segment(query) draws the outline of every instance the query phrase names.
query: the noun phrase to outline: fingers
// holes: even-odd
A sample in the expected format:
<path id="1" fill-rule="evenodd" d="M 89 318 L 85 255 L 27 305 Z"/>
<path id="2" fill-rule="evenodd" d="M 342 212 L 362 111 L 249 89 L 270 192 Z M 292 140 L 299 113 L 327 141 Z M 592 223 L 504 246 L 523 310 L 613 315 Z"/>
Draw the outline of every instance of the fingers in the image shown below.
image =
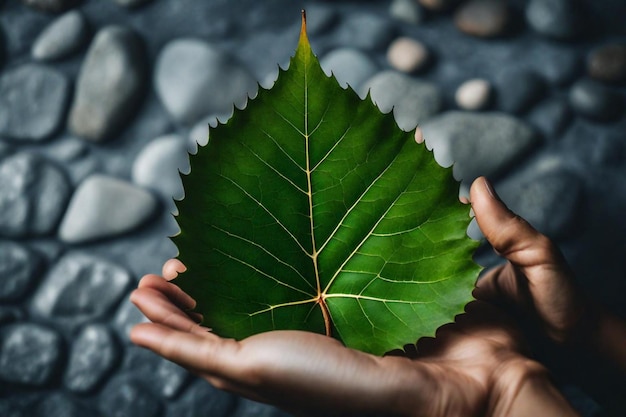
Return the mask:
<path id="1" fill-rule="evenodd" d="M 182 262 L 177 259 L 169 259 L 163 266 L 162 271 L 163 277 L 168 281 L 173 279 L 177 277 L 179 273 L 186 272 L 186 266 Z"/>
<path id="2" fill-rule="evenodd" d="M 176 285 L 169 282 L 157 275 L 150 274 L 144 276 L 140 281 L 138 286 L 140 289 L 145 288 L 150 288 L 162 293 L 175 304 L 184 310 L 190 310 L 196 308 L 196 301 Z"/>
<path id="3" fill-rule="evenodd" d="M 148 319 L 155 323 L 160 323 L 174 329 L 190 332 L 202 331 L 196 322 L 192 320 L 189 316 L 173 303 L 164 293 L 149 287 L 144 287 L 136 290 L 131 293 L 130 299 L 142 312 Z"/>

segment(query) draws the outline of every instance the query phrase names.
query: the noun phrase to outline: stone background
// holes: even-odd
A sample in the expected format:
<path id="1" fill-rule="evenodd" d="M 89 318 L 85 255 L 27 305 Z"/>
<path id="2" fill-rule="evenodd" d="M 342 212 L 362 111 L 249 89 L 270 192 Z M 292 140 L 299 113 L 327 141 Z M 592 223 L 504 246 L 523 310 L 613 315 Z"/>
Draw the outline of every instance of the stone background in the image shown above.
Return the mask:
<path id="1" fill-rule="evenodd" d="M 298 40 L 301 7 L 307 8 L 311 42 L 324 67 L 362 94 L 369 90 L 382 111 L 393 111 L 401 128 L 412 129 L 418 122 L 439 163 L 455 162 L 455 174 L 463 182 L 462 193 L 476 175 L 490 175 L 504 200 L 534 225 L 557 240 L 585 289 L 624 317 L 626 286 L 626 132 L 626 3 L 622 0 L 445 1 L 441 0 L 348 1 L 238 0 L 8 0 L 0 2 L 0 416 L 281 416 L 281 411 L 215 390 L 178 367 L 130 344 L 127 335 L 132 325 L 144 319 L 126 298 L 142 275 L 159 271 L 163 262 L 177 253 L 167 236 L 176 232 L 171 198 L 183 196 L 177 172 L 187 170 L 187 153 L 208 140 L 207 124 L 228 118 L 232 101 L 242 105 L 258 86 L 271 87 L 279 65 L 286 66 Z M 593 363 L 581 357 L 579 367 L 589 369 L 589 381 L 571 381 L 567 368 L 554 365 L 555 379 L 578 409 L 586 416 L 625 415 L 624 382 L 615 375 L 594 375 Z M 499 261 L 485 244 L 476 257 L 487 266 Z M 470 235 L 481 238 L 476 228 L 470 227 Z"/>

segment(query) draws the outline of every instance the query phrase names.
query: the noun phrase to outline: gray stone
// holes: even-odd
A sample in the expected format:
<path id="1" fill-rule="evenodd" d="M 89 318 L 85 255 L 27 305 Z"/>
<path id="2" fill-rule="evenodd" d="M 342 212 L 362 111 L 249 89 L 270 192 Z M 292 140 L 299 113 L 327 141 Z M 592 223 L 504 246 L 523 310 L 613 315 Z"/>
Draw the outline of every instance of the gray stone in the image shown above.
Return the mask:
<path id="1" fill-rule="evenodd" d="M 31 323 L 12 324 L 4 329 L 0 346 L 0 379 L 10 383 L 14 383 L 32 386 L 44 386 L 55 376 L 62 357 L 62 338 L 58 333 L 46 327 Z"/>
<path id="2" fill-rule="evenodd" d="M 160 137 L 153 140 L 141 151 L 133 163 L 132 174 L 132 180 L 137 184 L 144 187 L 152 189 L 158 192 L 169 202 L 173 199 L 182 199 L 184 196 L 184 192 L 179 171 L 188 175 L 190 169 L 189 162 L 189 156 L 187 152 L 187 143 L 185 139 L 175 134 Z"/>
<path id="3" fill-rule="evenodd" d="M 81 68 L 69 117 L 69 127 L 73 133 L 80 137 L 94 141 L 101 141 L 115 135 L 135 112 L 143 95 L 146 82 L 144 50 L 139 37 L 130 29 L 118 26 L 108 26 L 98 31 L 90 46 Z"/>
<path id="4" fill-rule="evenodd" d="M 159 401 L 146 387 L 130 378 L 122 376 L 111 380 L 103 390 L 99 397 L 98 407 L 103 417 L 156 417 L 161 414 L 162 405 Z"/>
<path id="5" fill-rule="evenodd" d="M 579 119 L 571 123 L 564 135 L 562 139 L 562 153 L 567 154 L 580 170 L 580 172 L 587 172 L 592 168 L 606 169 L 612 167 L 616 167 L 623 166 L 626 159 L 626 139 L 620 130 L 604 129 L 599 129 L 597 125 L 583 120 Z"/>
<path id="6" fill-rule="evenodd" d="M 307 20 L 307 34 L 311 37 L 322 34 L 330 29 L 338 20 L 338 14 L 336 8 L 326 6 L 317 4 L 307 4 L 306 10 Z"/>
<path id="7" fill-rule="evenodd" d="M 233 395 L 224 391 L 218 390 L 203 380 L 197 380 L 186 390 L 178 401 L 170 406 L 168 412 L 167 417 L 174 417 L 182 416 L 191 417 L 204 417 L 208 416 L 215 417 L 230 417 L 235 409 L 238 399 Z"/>
<path id="8" fill-rule="evenodd" d="M 254 401 L 244 398 L 239 401 L 237 409 L 233 412 L 232 417 L 289 417 L 290 415 L 270 405 Z"/>
<path id="9" fill-rule="evenodd" d="M 361 89 L 361 95 L 365 96 L 369 89 L 373 101 L 383 113 L 393 111 L 397 123 L 400 128 L 407 131 L 413 130 L 418 123 L 423 123 L 438 112 L 442 105 L 442 94 L 436 85 L 410 77 L 392 70 L 387 70 L 379 73 L 365 82 Z"/>
<path id="10" fill-rule="evenodd" d="M 67 368 L 64 377 L 64 385 L 73 392 L 82 393 L 90 392 L 99 385 L 110 372 L 119 358 L 119 349 L 112 334 L 106 326 L 98 324 L 92 324 L 86 326 L 74 337 L 69 356 Z"/>
<path id="11" fill-rule="evenodd" d="M 16 322 L 24 319 L 24 314 L 19 308 L 0 305 L 0 325 Z M 4 415 L 1 412 L 0 415 Z"/>
<path id="12" fill-rule="evenodd" d="M 83 417 L 87 416 L 92 417 L 97 417 L 98 413 L 82 404 L 73 398 L 61 392 L 56 392 L 41 399 L 34 408 L 34 417 Z"/>
<path id="13" fill-rule="evenodd" d="M 389 46 L 387 53 L 387 59 L 392 68 L 405 73 L 413 73 L 422 70 L 427 66 L 431 59 L 429 49 L 421 42 L 416 39 L 409 37 L 398 37 Z"/>
<path id="14" fill-rule="evenodd" d="M 13 237 L 39 236 L 49 234 L 54 231 L 65 208 L 71 191 L 71 187 L 64 173 L 56 166 L 38 155 L 26 153 L 18 153 L 7 157 L 0 161 L 0 236 Z"/>
<path id="15" fill-rule="evenodd" d="M 72 252 L 65 255 L 51 268 L 33 297 L 32 302 L 32 311 L 36 316 L 59 323 L 66 323 L 71 326 L 78 325 L 101 318 L 113 308 L 125 294 L 131 282 L 131 277 L 127 270 L 109 261 L 86 254 Z"/>
<path id="16" fill-rule="evenodd" d="M 359 87 L 368 79 L 378 72 L 378 65 L 366 54 L 356 49 L 350 48 L 337 48 L 328 53 L 320 60 L 320 64 L 327 75 L 334 75 L 337 79 L 340 85 L 345 88 L 349 85 L 353 89 L 358 91 Z"/>
<path id="17" fill-rule="evenodd" d="M 79 0 L 22 0 L 22 2 L 29 6 L 42 11 L 47 12 L 51 12 L 55 13 L 64 11 L 74 6 Z"/>
<path id="18" fill-rule="evenodd" d="M 554 98 L 545 101 L 533 108 L 528 117 L 529 122 L 547 139 L 553 139 L 563 132 L 563 131 L 572 117 L 572 112 L 568 105 L 566 100 L 559 98 Z"/>
<path id="19" fill-rule="evenodd" d="M 543 35 L 551 38 L 562 39 L 568 39 L 577 35 L 581 27 L 582 20 L 579 14 L 580 2 L 576 0 L 531 0 L 526 7 L 526 18 L 528 23 L 534 30 Z"/>
<path id="20" fill-rule="evenodd" d="M 365 50 L 378 50 L 386 47 L 396 34 L 394 26 L 388 19 L 368 13 L 361 13 L 357 12 L 350 14 L 343 20 L 334 34 L 334 41 L 337 45 Z"/>
<path id="21" fill-rule="evenodd" d="M 510 17 L 510 13 L 506 2 L 499 0 L 470 0 L 457 9 L 454 16 L 454 21 L 458 29 L 467 34 L 478 37 L 485 38 L 490 38 L 502 35 L 506 32 Z"/>
<path id="22" fill-rule="evenodd" d="M 0 241 L 0 301 L 15 301 L 21 299 L 33 286 L 34 282 L 41 267 L 41 257 L 26 247 L 17 243 L 6 241 Z"/>
<path id="23" fill-rule="evenodd" d="M 115 2 L 119 5 L 124 7 L 131 8 L 137 7 L 147 3 L 151 1 L 152 0 L 115 0 Z"/>
<path id="24" fill-rule="evenodd" d="M 389 13 L 393 18 L 406 23 L 414 24 L 418 24 L 422 21 L 423 17 L 422 9 L 420 7 L 417 1 L 413 0 L 393 0 L 389 7 Z"/>
<path id="25" fill-rule="evenodd" d="M 614 120 L 621 116 L 623 105 L 623 101 L 620 95 L 614 91 L 595 81 L 590 79 L 581 79 L 571 87 L 569 95 L 569 105 L 579 114 L 590 119 L 600 121 L 609 121 Z"/>
<path id="26" fill-rule="evenodd" d="M 447 166 L 454 164 L 454 174 L 456 178 L 468 184 L 480 175 L 495 176 L 499 174 L 538 143 L 538 137 L 532 128 L 522 121 L 506 114 L 494 112 L 488 113 L 479 113 L 455 111 L 450 111 L 426 122 L 421 127 L 428 148 L 434 150 L 435 158 L 440 165 Z"/>
<path id="27" fill-rule="evenodd" d="M 176 364 L 163 358 L 148 350 L 135 346 L 131 346 L 126 349 L 126 354 L 124 360 L 124 368 L 128 369 L 138 381 L 142 381 L 161 396 L 167 398 L 173 398 L 177 396 L 185 385 L 189 380 L 191 376 L 188 371 Z"/>
<path id="28" fill-rule="evenodd" d="M 239 107 L 244 106 L 248 96 L 256 94 L 257 84 L 248 72 L 228 54 L 214 46 L 197 39 L 178 39 L 167 44 L 160 53 L 157 59 L 154 78 L 157 93 L 167 110 L 177 121 L 187 124 L 192 124 L 209 114 L 224 113 L 230 112 L 234 104 Z"/>
<path id="29" fill-rule="evenodd" d="M 0 80 L 0 135 L 11 139 L 40 141 L 48 138 L 59 129 L 66 111 L 70 86 L 65 76 L 59 72 L 45 66 L 33 64 L 25 64 L 10 70 L 3 74 Z"/>
<path id="30" fill-rule="evenodd" d="M 518 114 L 525 112 L 545 94 L 547 87 L 543 79 L 533 71 L 512 69 L 504 71 L 499 74 L 496 80 L 497 92 L 497 103 L 499 108 L 504 111 L 509 113 Z"/>
<path id="31" fill-rule="evenodd" d="M 477 79 L 468 80 L 461 84 L 457 89 L 455 93 L 455 101 L 458 107 L 465 110 L 480 110 L 485 108 L 490 103 L 492 88 L 491 83 L 484 79 Z"/>
<path id="32" fill-rule="evenodd" d="M 88 34 L 88 25 L 86 19 L 80 11 L 76 10 L 72 10 L 60 16 L 51 23 L 42 31 L 33 44 L 31 50 L 31 54 L 34 59 L 45 61 L 50 61 L 60 59 L 68 56 L 78 51 L 81 47 L 86 42 Z"/>
<path id="33" fill-rule="evenodd" d="M 620 83 L 626 81 L 626 44 L 622 43 L 610 43 L 594 49 L 590 54 L 587 61 L 587 70 L 589 75 L 595 79 L 611 83 Z"/>
<path id="34" fill-rule="evenodd" d="M 122 302 L 114 316 L 112 324 L 117 333 L 118 337 L 125 343 L 130 343 L 130 333 L 133 327 L 137 324 L 147 322 L 148 320 L 142 312 L 127 298 L 122 301 Z"/>
<path id="35" fill-rule="evenodd" d="M 155 197 L 149 192 L 130 183 L 116 178 L 95 174 L 84 180 L 78 187 L 71 199 L 67 210 L 59 228 L 59 237 L 66 243 L 79 243 L 119 235 L 135 229 L 151 219 L 158 205 Z"/>

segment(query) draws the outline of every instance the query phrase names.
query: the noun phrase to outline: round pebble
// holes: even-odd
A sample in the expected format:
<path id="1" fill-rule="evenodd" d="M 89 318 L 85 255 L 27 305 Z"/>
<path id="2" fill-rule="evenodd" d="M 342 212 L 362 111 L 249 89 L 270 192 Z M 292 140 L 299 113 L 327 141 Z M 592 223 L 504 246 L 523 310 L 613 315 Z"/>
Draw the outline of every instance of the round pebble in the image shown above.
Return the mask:
<path id="1" fill-rule="evenodd" d="M 351 13 L 343 20 L 334 34 L 334 41 L 337 45 L 365 50 L 377 50 L 386 47 L 394 36 L 396 29 L 392 21 L 382 16 L 368 13 Z"/>
<path id="2" fill-rule="evenodd" d="M 581 79 L 572 86 L 569 93 L 569 102 L 571 107 L 579 114 L 590 119 L 600 121 L 610 121 L 618 118 L 621 114 L 623 105 L 622 98 L 614 91 L 607 88 L 598 82 L 588 79 Z"/>
<path id="3" fill-rule="evenodd" d="M 334 75 L 341 86 L 345 88 L 349 86 L 356 90 L 368 79 L 378 72 L 378 66 L 371 57 L 358 49 L 350 48 L 337 48 L 325 55 L 320 61 L 320 65 L 327 75 Z"/>
<path id="4" fill-rule="evenodd" d="M 14 242 L 6 241 L 0 241 L 0 301 L 14 301 L 19 299 L 25 295 L 31 288 L 33 284 L 41 265 L 41 260 L 38 255 L 26 247 Z"/>
<path id="5" fill-rule="evenodd" d="M 520 114 L 528 110 L 534 104 L 545 95 L 547 87 L 542 77 L 533 71 L 517 69 L 503 71 L 499 74 L 496 81 L 497 89 L 497 103 L 499 108 L 507 113 Z"/>
<path id="6" fill-rule="evenodd" d="M 419 5 L 415 0 L 393 0 L 389 8 L 389 13 L 393 18 L 403 22 L 413 24 L 419 24 L 422 20 L 422 10 Z"/>
<path id="7" fill-rule="evenodd" d="M 88 31 L 87 21 L 81 12 L 77 10 L 72 10 L 64 14 L 56 19 L 46 27 L 36 39 L 31 49 L 31 54 L 34 59 L 44 61 L 49 61 L 63 58 L 70 55 L 80 49 L 87 39 Z"/>
<path id="8" fill-rule="evenodd" d="M 463 32 L 470 35 L 483 38 L 489 38 L 498 36 L 504 34 L 507 28 L 509 21 L 509 10 L 506 2 L 499 0 L 471 0 L 457 9 L 454 16 L 454 21 L 457 27 Z"/>
<path id="9" fill-rule="evenodd" d="M 543 101 L 530 111 L 528 118 L 531 124 L 548 139 L 552 139 L 561 134 L 572 118 L 572 112 L 568 104 L 566 99 L 558 97 Z"/>
<path id="10" fill-rule="evenodd" d="M 487 107 L 490 101 L 492 88 L 490 82 L 484 79 L 472 79 L 467 81 L 466 81 L 457 88 L 455 95 L 455 100 L 458 107 L 465 110 L 481 110 Z"/>
<path id="11" fill-rule="evenodd" d="M 390 65 L 397 70 L 407 73 L 413 73 L 425 67 L 430 58 L 430 54 L 428 48 L 422 43 L 414 39 L 407 37 L 400 37 L 393 41 L 390 45 L 387 51 L 387 58 Z"/>
<path id="12" fill-rule="evenodd" d="M 595 49 L 591 52 L 588 58 L 587 65 L 588 74 L 593 78 L 602 81 L 612 83 L 620 83 L 626 81 L 626 44 L 608 44 Z"/>
<path id="13" fill-rule="evenodd" d="M 580 8 L 579 1 L 575 0 L 530 0 L 526 7 L 526 18 L 529 25 L 537 32 L 547 37 L 558 39 L 568 39 L 577 35 L 581 27 L 582 19 L 578 11 Z"/>

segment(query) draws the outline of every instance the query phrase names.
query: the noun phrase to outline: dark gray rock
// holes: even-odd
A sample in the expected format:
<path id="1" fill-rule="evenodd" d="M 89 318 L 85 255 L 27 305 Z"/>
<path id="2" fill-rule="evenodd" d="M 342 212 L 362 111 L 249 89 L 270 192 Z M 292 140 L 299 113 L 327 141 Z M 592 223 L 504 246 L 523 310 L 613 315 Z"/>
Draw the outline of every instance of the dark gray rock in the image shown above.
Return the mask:
<path id="1" fill-rule="evenodd" d="M 567 153 L 582 172 L 586 172 L 592 168 L 600 168 L 617 167 L 624 164 L 626 160 L 626 139 L 620 130 L 604 129 L 598 129 L 597 125 L 588 122 L 584 120 L 578 119 L 569 126 L 562 139 L 563 154 Z"/>
<path id="2" fill-rule="evenodd" d="M 41 65 L 25 64 L 10 70 L 3 74 L 0 80 L 0 135 L 11 139 L 40 141 L 48 138 L 58 130 L 66 112 L 70 85 L 65 76 L 56 70 Z"/>
<path id="3" fill-rule="evenodd" d="M 125 343 L 130 343 L 130 332 L 135 325 L 141 323 L 149 321 L 138 308 L 128 299 L 124 299 L 114 316 L 112 325 L 116 331 L 119 338 Z"/>
<path id="4" fill-rule="evenodd" d="M 392 70 L 387 70 L 379 73 L 365 82 L 359 91 L 363 98 L 369 89 L 373 102 L 385 113 L 393 111 L 398 126 L 405 131 L 413 130 L 418 123 L 423 123 L 434 115 L 439 112 L 442 105 L 442 94 L 438 87 L 434 84 L 416 79 Z"/>
<path id="5" fill-rule="evenodd" d="M 38 155 L 26 153 L 17 153 L 0 160 L 0 236 L 11 237 L 42 236 L 52 233 L 56 227 L 65 208 L 71 192 L 71 187 L 64 173 L 55 165 Z"/>
<path id="6" fill-rule="evenodd" d="M 602 81 L 612 83 L 620 83 L 626 81 L 626 44 L 622 43 L 612 43 L 604 45 L 593 50 L 590 54 L 587 61 L 587 66 L 588 74 L 593 78 Z"/>
<path id="7" fill-rule="evenodd" d="M 79 325 L 102 317 L 114 307 L 126 292 L 131 282 L 131 276 L 125 269 L 106 260 L 80 253 L 68 253 L 61 258 L 50 270 L 32 299 L 32 310 L 34 314 L 42 318 L 72 325 Z"/>
<path id="8" fill-rule="evenodd" d="M 532 109 L 528 117 L 529 122 L 547 139 L 553 139 L 563 132 L 568 123 L 572 118 L 572 112 L 566 100 L 561 98 L 554 98 L 542 102 Z"/>
<path id="9" fill-rule="evenodd" d="M 224 391 L 218 390 L 203 380 L 196 380 L 190 387 L 186 389 L 180 399 L 170 406 L 167 415 L 169 417 L 176 417 L 180 416 L 193 417 L 204 417 L 208 416 L 215 417 L 231 417 L 237 404 L 238 398 L 231 394 Z"/>
<path id="10" fill-rule="evenodd" d="M 0 379 L 10 383 L 14 383 L 32 386 L 45 386 L 55 375 L 61 362 L 63 345 L 61 336 L 51 329 L 32 323 L 11 324 L 3 330 L 0 348 Z"/>
<path id="11" fill-rule="evenodd" d="M 389 7 L 389 14 L 395 19 L 406 23 L 413 24 L 419 24 L 423 19 L 423 13 L 421 8 L 418 3 L 414 0 L 393 0 Z"/>
<path id="12" fill-rule="evenodd" d="M 580 12 L 580 2 L 576 0 L 531 0 L 526 7 L 526 18 L 528 23 L 534 30 L 543 35 L 551 38 L 562 39 L 569 39 L 575 37 L 581 29 L 582 19 Z"/>
<path id="13" fill-rule="evenodd" d="M 108 26 L 99 30 L 91 44 L 81 68 L 69 117 L 69 127 L 76 136 L 97 142 L 110 138 L 116 134 L 135 112 L 143 96 L 146 84 L 144 51 L 141 40 L 131 29 L 118 26 Z"/>
<path id="14" fill-rule="evenodd" d="M 307 33 L 310 37 L 314 37 L 319 34 L 320 35 L 327 31 L 338 22 L 339 18 L 336 8 L 318 4 L 308 4 L 306 8 L 307 22 Z"/>
<path id="15" fill-rule="evenodd" d="M 91 391 L 99 385 L 110 372 L 119 359 L 120 351 L 113 335 L 106 326 L 97 324 L 92 324 L 85 327 L 74 337 L 69 356 L 67 367 L 64 378 L 64 384 L 69 390 L 79 393 L 86 393 Z"/>
<path id="16" fill-rule="evenodd" d="M 88 24 L 83 14 L 78 10 L 72 10 L 60 16 L 46 27 L 42 31 L 33 44 L 31 50 L 31 54 L 34 59 L 45 61 L 50 61 L 60 59 L 70 55 L 76 52 L 84 45 L 87 40 L 88 34 Z"/>
<path id="17" fill-rule="evenodd" d="M 239 401 L 237 409 L 233 412 L 232 417 L 290 417 L 289 414 L 270 405 L 253 401 L 248 399 L 243 398 Z"/>
<path id="18" fill-rule="evenodd" d="M 80 403 L 73 398 L 61 392 L 56 392 L 45 397 L 36 403 L 37 404 L 33 407 L 34 417 L 83 417 L 87 416 L 92 417 L 98 417 L 99 414 L 94 410 Z"/>
<path id="19" fill-rule="evenodd" d="M 140 226 L 152 218 L 158 206 L 156 198 L 149 192 L 130 183 L 116 178 L 95 174 L 84 180 L 78 187 L 71 199 L 66 212 L 59 228 L 59 237 L 65 242 L 75 244 L 119 235 L 130 231 Z"/>
<path id="20" fill-rule="evenodd" d="M 485 38 L 490 38 L 499 36 L 504 34 L 507 30 L 510 18 L 510 14 L 507 3 L 499 0 L 470 0 L 457 9 L 454 16 L 454 21 L 458 29 L 467 34 L 478 37 Z"/>
<path id="21" fill-rule="evenodd" d="M 421 126 L 424 138 L 429 149 L 433 149 L 435 157 L 438 163 L 444 166 L 450 166 L 454 161 L 454 174 L 456 178 L 468 184 L 480 175 L 497 176 L 510 166 L 538 143 L 538 137 L 532 128 L 522 121 L 512 116 L 502 113 L 495 112 L 489 113 L 479 113 L 455 111 L 450 111 L 428 121 Z"/>
<path id="22" fill-rule="evenodd" d="M 157 93 L 167 110 L 177 121 L 187 124 L 191 124 L 210 114 L 230 113 L 234 105 L 241 107 L 246 103 L 248 95 L 253 96 L 257 90 L 257 84 L 248 72 L 228 54 L 216 47 L 197 39 L 178 39 L 167 44 L 160 53 L 157 59 L 154 78 Z"/>
<path id="23" fill-rule="evenodd" d="M 126 354 L 124 360 L 124 368 L 129 370 L 133 375 L 135 379 L 143 382 L 162 397 L 167 398 L 172 398 L 176 397 L 184 386 L 189 380 L 191 375 L 183 368 L 178 365 L 163 358 L 148 350 L 135 346 L 131 346 L 126 349 Z"/>
<path id="24" fill-rule="evenodd" d="M 152 0 L 115 0 L 115 2 L 119 5 L 124 7 L 131 8 L 138 7 L 151 1 Z"/>
<path id="25" fill-rule="evenodd" d="M 29 6 L 41 11 L 54 13 L 61 12 L 70 8 L 77 4 L 80 0 L 22 0 L 22 2 Z"/>
<path id="26" fill-rule="evenodd" d="M 41 257 L 27 247 L 20 244 L 8 241 L 0 241 L 0 301 L 15 301 L 21 299 L 32 287 L 42 265 Z"/>
<path id="27" fill-rule="evenodd" d="M 355 12 L 345 17 L 334 33 L 334 38 L 333 42 L 337 45 L 365 50 L 379 50 L 386 47 L 396 34 L 395 27 L 389 20 L 373 14 Z"/>
<path id="28" fill-rule="evenodd" d="M 0 308 L 0 325 L 4 324 L 11 323 L 23 320 L 24 314 L 20 309 L 16 307 L 12 307 L 1 305 Z M 0 415 L 4 415 L 1 412 Z"/>
<path id="29" fill-rule="evenodd" d="M 535 44 L 530 50 L 524 49 L 523 54 L 528 54 L 525 61 L 529 68 L 537 73 L 549 83 L 559 86 L 564 86 L 570 83 L 578 77 L 579 77 L 584 67 L 580 54 L 580 50 L 576 48 L 564 47 L 554 43 L 548 42 Z"/>
<path id="30" fill-rule="evenodd" d="M 353 48 L 337 48 L 328 53 L 320 60 L 320 64 L 327 75 L 334 75 L 342 87 L 350 86 L 357 91 L 364 82 L 378 72 L 378 66 L 375 61 L 363 52 Z"/>
<path id="31" fill-rule="evenodd" d="M 497 104 L 500 109 L 508 113 L 518 114 L 523 113 L 545 95 L 547 86 L 543 79 L 535 72 L 524 70 L 510 70 L 502 72 L 496 79 L 497 92 Z"/>
<path id="32" fill-rule="evenodd" d="M 98 409 L 103 417 L 157 417 L 161 412 L 162 406 L 159 400 L 154 396 L 150 392 L 147 388 L 138 382 L 130 378 L 122 376 L 111 380 L 102 391 L 99 397 L 98 404 Z"/>
<path id="33" fill-rule="evenodd" d="M 619 94 L 597 82 L 590 79 L 581 79 L 572 86 L 569 93 L 569 102 L 571 107 L 579 114 L 590 119 L 600 121 L 610 121 L 618 118 L 621 114 L 623 106 L 623 100 Z"/>
<path id="34" fill-rule="evenodd" d="M 439 12 L 448 10 L 455 6 L 459 1 L 457 0 L 417 0 L 417 2 L 427 9 Z"/>

